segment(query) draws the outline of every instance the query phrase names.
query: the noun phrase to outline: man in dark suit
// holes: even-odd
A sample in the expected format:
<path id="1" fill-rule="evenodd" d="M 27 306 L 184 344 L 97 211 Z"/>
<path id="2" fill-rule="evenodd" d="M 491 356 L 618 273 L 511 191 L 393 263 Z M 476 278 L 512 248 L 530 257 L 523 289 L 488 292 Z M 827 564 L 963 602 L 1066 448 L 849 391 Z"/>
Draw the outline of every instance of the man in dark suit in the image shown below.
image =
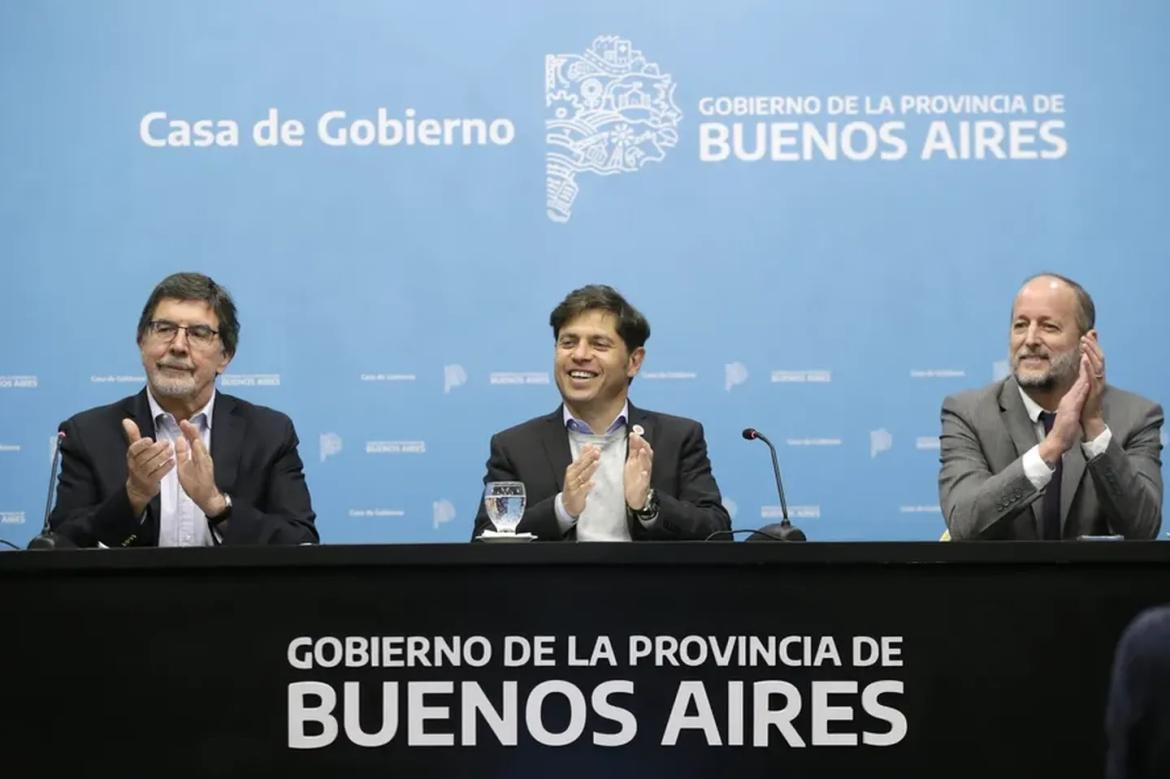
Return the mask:
<path id="1" fill-rule="evenodd" d="M 1104 355 L 1097 338 L 1093 300 L 1078 283 L 1056 274 L 1041 274 L 1026 281 L 1013 304 L 1010 343 L 1012 376 L 982 389 L 947 397 L 943 402 L 939 486 L 941 507 L 952 539 L 1074 539 L 1083 535 L 1118 535 L 1133 539 L 1154 539 L 1161 525 L 1162 486 L 1160 457 L 1163 414 L 1159 405 L 1106 384 Z"/>
<path id="2" fill-rule="evenodd" d="M 516 532 L 529 532 L 544 540 L 612 541 L 704 539 L 713 532 L 731 529 L 711 468 L 701 425 L 693 420 L 637 409 L 628 402 L 628 388 L 642 365 L 650 329 L 646 319 L 611 287 L 593 284 L 571 292 L 550 316 L 555 341 L 554 374 L 564 404 L 550 415 L 538 417 L 492 436 L 484 482 L 519 481 L 525 485 L 528 504 Z M 472 537 L 493 527 L 481 500 Z"/>
<path id="3" fill-rule="evenodd" d="M 239 330 L 235 306 L 227 291 L 202 274 L 181 273 L 168 276 L 154 289 L 140 316 L 137 338 L 148 386 L 137 395 L 75 415 L 61 425 L 61 471 L 51 523 L 54 532 L 79 546 L 203 546 L 223 544 L 298 544 L 318 541 L 294 426 L 286 415 L 215 391 L 215 381 L 235 355 Z"/>

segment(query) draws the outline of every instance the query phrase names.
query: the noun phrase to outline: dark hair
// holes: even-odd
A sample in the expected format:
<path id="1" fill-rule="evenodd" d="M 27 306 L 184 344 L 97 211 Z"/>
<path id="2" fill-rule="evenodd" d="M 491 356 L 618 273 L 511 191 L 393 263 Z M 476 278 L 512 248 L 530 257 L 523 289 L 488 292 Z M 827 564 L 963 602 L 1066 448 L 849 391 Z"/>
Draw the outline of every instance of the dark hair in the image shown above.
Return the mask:
<path id="1" fill-rule="evenodd" d="M 182 301 L 202 301 L 211 306 L 219 321 L 219 336 L 226 356 L 235 356 L 240 326 L 237 318 L 236 307 L 228 291 L 206 275 L 190 272 L 174 273 L 162 280 L 153 290 L 142 311 L 137 329 L 138 339 L 142 341 L 159 301 L 166 299 L 174 299 Z"/>
<path id="2" fill-rule="evenodd" d="M 1090 295 L 1079 283 L 1061 274 L 1050 272 L 1041 272 L 1029 277 L 1021 284 L 1021 288 L 1036 279 L 1047 277 L 1053 278 L 1069 286 L 1073 291 L 1076 297 L 1078 305 L 1076 320 L 1082 335 L 1095 327 L 1095 306 Z"/>
<path id="3" fill-rule="evenodd" d="M 606 285 L 587 285 L 569 293 L 563 301 L 550 313 L 550 324 L 554 332 L 554 339 L 559 338 L 560 330 L 567 322 L 588 311 L 601 310 L 614 314 L 617 318 L 616 331 L 631 352 L 643 346 L 650 335 L 650 326 L 644 316 L 611 287 Z"/>

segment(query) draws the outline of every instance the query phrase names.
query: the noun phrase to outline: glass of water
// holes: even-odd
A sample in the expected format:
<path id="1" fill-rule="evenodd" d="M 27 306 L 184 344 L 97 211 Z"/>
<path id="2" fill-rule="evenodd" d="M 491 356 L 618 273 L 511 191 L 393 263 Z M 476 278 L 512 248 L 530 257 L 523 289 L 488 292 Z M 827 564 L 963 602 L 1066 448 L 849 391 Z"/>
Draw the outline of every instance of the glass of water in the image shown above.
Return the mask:
<path id="1" fill-rule="evenodd" d="M 520 482 L 504 481 L 506 482 L 490 482 L 486 484 L 484 498 L 486 510 L 498 533 L 515 533 L 516 528 L 523 516 L 526 503 L 526 496 L 524 484 Z"/>

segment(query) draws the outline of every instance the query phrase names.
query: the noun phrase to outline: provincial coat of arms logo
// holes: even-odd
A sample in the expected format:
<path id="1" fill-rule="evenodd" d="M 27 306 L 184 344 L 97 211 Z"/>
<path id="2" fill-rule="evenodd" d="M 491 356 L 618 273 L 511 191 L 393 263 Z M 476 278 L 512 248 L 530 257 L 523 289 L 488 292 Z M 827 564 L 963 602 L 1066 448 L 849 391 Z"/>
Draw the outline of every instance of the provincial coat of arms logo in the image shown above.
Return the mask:
<path id="1" fill-rule="evenodd" d="M 568 222 L 578 191 L 577 174 L 590 173 L 604 176 L 636 172 L 649 162 L 660 161 L 678 142 L 677 128 L 683 115 L 674 101 L 675 82 L 626 40 L 616 36 L 599 36 L 583 54 L 549 54 L 545 61 L 546 133 L 547 152 L 546 163 L 547 214 L 554 222 Z"/>

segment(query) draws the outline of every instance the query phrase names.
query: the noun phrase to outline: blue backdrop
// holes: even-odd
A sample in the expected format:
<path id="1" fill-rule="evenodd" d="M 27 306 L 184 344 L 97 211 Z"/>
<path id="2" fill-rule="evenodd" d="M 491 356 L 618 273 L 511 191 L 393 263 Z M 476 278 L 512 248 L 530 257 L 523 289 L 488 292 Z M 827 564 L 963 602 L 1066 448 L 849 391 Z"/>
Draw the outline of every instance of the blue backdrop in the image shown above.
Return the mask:
<path id="1" fill-rule="evenodd" d="M 1049 268 L 1077 278 L 1095 295 L 1111 382 L 1163 402 L 1169 369 L 1155 346 L 1167 329 L 1165 80 L 1170 11 L 1164 2 L 802 0 L 798 2 L 326 4 L 292 1 L 264 3 L 11 2 L 0 5 L 0 252 L 0 537 L 22 544 L 38 530 L 53 431 L 67 415 L 139 391 L 143 374 L 133 336 L 138 313 L 153 284 L 173 270 L 203 270 L 232 290 L 243 315 L 240 349 L 220 388 L 289 413 L 295 422 L 324 542 L 463 541 L 469 536 L 491 433 L 556 407 L 548 313 L 568 290 L 590 281 L 614 284 L 645 312 L 653 328 L 643 375 L 632 385 L 635 404 L 703 421 L 717 478 L 739 528 L 760 525 L 776 505 L 766 450 L 738 436 L 750 424 L 777 440 L 790 503 L 810 539 L 933 539 L 943 530 L 936 489 L 938 410 L 944 394 L 990 382 L 1005 369 L 1010 299 L 1026 274 Z M 258 145 L 253 127 L 274 108 L 285 129 L 277 145 Z M 218 136 L 192 129 L 186 146 L 182 123 L 203 120 Z"/>

